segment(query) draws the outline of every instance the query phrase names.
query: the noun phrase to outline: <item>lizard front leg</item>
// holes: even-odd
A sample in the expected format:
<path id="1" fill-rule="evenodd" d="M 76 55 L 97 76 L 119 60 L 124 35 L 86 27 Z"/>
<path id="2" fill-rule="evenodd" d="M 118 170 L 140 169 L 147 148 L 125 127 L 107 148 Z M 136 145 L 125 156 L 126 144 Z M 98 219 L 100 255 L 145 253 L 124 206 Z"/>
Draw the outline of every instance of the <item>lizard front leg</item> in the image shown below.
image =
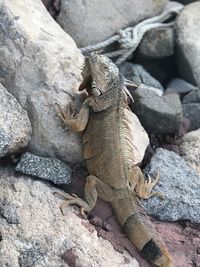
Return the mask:
<path id="1" fill-rule="evenodd" d="M 67 125 L 70 129 L 74 131 L 79 132 L 83 131 L 86 127 L 88 122 L 89 116 L 89 112 L 88 99 L 86 99 L 86 100 L 83 104 L 79 112 L 80 113 L 76 113 L 74 109 L 72 107 L 71 103 L 69 103 L 66 109 L 66 111 L 61 108 L 59 104 L 56 103 L 57 106 L 59 110 L 59 113 L 57 114 L 61 119 L 65 125 Z"/>
<path id="2" fill-rule="evenodd" d="M 136 193 L 139 197 L 143 199 L 147 199 L 153 196 L 158 196 L 162 198 L 164 198 L 164 194 L 160 192 L 151 192 L 153 187 L 155 186 L 159 179 L 160 178 L 159 173 L 157 174 L 156 178 L 152 180 L 152 179 L 149 175 L 148 180 L 144 178 L 142 172 L 139 167 L 136 166 L 131 169 L 131 172 L 129 176 L 129 182 L 134 185 L 134 189 Z"/>
<path id="3" fill-rule="evenodd" d="M 61 204 L 60 208 L 62 213 L 63 213 L 63 209 L 68 206 L 74 204 L 80 207 L 81 214 L 85 217 L 85 212 L 89 212 L 92 210 L 96 203 L 97 199 L 98 196 L 104 200 L 109 202 L 113 199 L 114 193 L 113 189 L 108 185 L 102 181 L 97 177 L 93 175 L 89 175 L 87 178 L 84 190 L 84 199 L 79 198 L 77 195 L 73 194 L 71 195 L 67 193 L 63 194 L 55 192 L 54 194 L 64 197 L 65 201 Z"/>

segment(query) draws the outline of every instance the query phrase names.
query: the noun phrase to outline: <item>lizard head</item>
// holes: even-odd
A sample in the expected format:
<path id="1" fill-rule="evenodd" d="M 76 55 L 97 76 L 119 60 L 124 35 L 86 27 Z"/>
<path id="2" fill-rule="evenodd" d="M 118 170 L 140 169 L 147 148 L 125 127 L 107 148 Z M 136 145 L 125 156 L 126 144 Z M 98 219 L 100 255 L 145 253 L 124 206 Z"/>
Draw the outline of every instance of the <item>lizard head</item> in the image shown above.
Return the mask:
<path id="1" fill-rule="evenodd" d="M 91 98 L 91 105 L 95 111 L 100 111 L 106 109 L 113 104 L 114 100 L 117 99 L 119 92 L 123 92 L 124 84 L 124 79 L 116 65 L 107 57 L 103 55 L 98 52 L 93 52 L 85 59 L 85 63 L 82 71 L 83 81 L 79 87 L 79 91 L 86 89 L 87 93 Z"/>
<path id="2" fill-rule="evenodd" d="M 89 94 L 95 96 L 93 97 L 97 97 L 111 90 L 117 90 L 121 87 L 122 87 L 124 82 L 123 77 L 120 73 L 119 70 L 115 64 L 107 57 L 103 55 L 98 52 L 93 52 L 85 59 L 85 63 L 82 71 L 82 75 L 84 79 L 82 84 L 80 85 L 79 90 L 81 91 L 85 89 Z"/>

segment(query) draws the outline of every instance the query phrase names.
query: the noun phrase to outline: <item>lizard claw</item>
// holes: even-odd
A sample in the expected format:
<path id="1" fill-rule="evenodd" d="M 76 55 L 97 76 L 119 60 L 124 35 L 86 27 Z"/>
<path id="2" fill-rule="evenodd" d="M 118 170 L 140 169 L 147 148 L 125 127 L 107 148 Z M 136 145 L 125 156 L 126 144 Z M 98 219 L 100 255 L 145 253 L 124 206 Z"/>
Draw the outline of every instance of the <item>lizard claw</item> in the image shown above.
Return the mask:
<path id="1" fill-rule="evenodd" d="M 55 192 L 52 194 L 60 196 L 66 200 L 60 205 L 60 208 L 61 212 L 64 216 L 64 208 L 68 207 L 70 205 L 76 205 L 80 207 L 80 212 L 83 217 L 84 218 L 86 219 L 87 217 L 85 213 L 86 211 L 87 213 L 90 209 L 89 206 L 84 200 L 80 198 L 75 194 L 62 193 L 58 192 Z"/>

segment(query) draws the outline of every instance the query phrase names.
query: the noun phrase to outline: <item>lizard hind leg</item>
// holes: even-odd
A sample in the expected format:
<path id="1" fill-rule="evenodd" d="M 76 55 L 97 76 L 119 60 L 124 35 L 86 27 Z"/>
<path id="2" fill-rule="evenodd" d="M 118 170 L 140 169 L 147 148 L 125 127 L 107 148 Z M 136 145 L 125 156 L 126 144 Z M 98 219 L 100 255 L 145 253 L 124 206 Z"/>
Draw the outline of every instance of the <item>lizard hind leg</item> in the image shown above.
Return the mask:
<path id="1" fill-rule="evenodd" d="M 111 201 L 113 197 L 114 192 L 110 186 L 106 184 L 97 177 L 93 175 L 89 175 L 87 178 L 86 183 L 84 190 L 84 195 L 85 195 L 84 199 L 80 198 L 75 194 L 61 193 L 55 192 L 54 195 L 57 195 L 62 197 L 66 200 L 61 204 L 60 209 L 62 213 L 64 208 L 70 205 L 75 205 L 80 207 L 80 210 L 83 217 L 86 217 L 85 213 L 89 212 L 92 210 L 96 203 L 98 195 L 103 199 L 106 201 Z"/>
<path id="2" fill-rule="evenodd" d="M 147 199 L 153 196 L 159 196 L 160 198 L 164 198 L 164 194 L 160 192 L 151 192 L 153 187 L 156 185 L 160 177 L 159 173 L 158 172 L 155 178 L 156 179 L 152 179 L 152 178 L 149 174 L 148 176 L 148 180 L 144 178 L 144 177 L 141 171 L 137 172 L 138 177 L 136 186 L 135 187 L 135 191 L 139 197 L 143 199 Z"/>

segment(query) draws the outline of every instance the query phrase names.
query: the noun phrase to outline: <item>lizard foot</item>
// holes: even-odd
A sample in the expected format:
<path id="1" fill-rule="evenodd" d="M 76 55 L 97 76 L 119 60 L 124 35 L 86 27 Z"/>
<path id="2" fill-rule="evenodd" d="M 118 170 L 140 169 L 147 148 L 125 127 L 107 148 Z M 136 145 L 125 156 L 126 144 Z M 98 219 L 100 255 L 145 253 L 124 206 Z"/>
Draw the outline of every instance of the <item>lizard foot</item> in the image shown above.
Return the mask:
<path id="1" fill-rule="evenodd" d="M 58 103 L 56 103 L 56 104 L 59 110 L 59 113 L 58 111 L 57 115 L 64 123 L 66 123 L 70 120 L 72 119 L 76 119 L 77 115 L 77 113 L 71 102 L 67 105 L 66 110 L 66 111 L 62 109 Z"/>
<path id="2" fill-rule="evenodd" d="M 80 207 L 80 211 L 81 215 L 85 218 L 87 218 L 85 212 L 89 212 L 90 210 L 90 208 L 88 204 L 84 200 L 80 198 L 75 194 L 71 194 L 71 195 L 67 193 L 54 192 L 53 194 L 63 198 L 66 200 L 60 205 L 60 208 L 61 212 L 64 216 L 64 208 L 65 208 L 70 205 L 76 205 Z"/>
<path id="3" fill-rule="evenodd" d="M 158 172 L 155 178 L 155 179 L 152 180 L 152 178 L 149 174 L 148 177 L 148 179 L 141 179 L 140 182 L 135 189 L 137 194 L 140 198 L 147 199 L 153 196 L 157 196 L 163 199 L 165 197 L 163 193 L 159 192 L 151 192 L 152 188 L 155 186 L 158 181 L 160 177 L 159 172 Z"/>

